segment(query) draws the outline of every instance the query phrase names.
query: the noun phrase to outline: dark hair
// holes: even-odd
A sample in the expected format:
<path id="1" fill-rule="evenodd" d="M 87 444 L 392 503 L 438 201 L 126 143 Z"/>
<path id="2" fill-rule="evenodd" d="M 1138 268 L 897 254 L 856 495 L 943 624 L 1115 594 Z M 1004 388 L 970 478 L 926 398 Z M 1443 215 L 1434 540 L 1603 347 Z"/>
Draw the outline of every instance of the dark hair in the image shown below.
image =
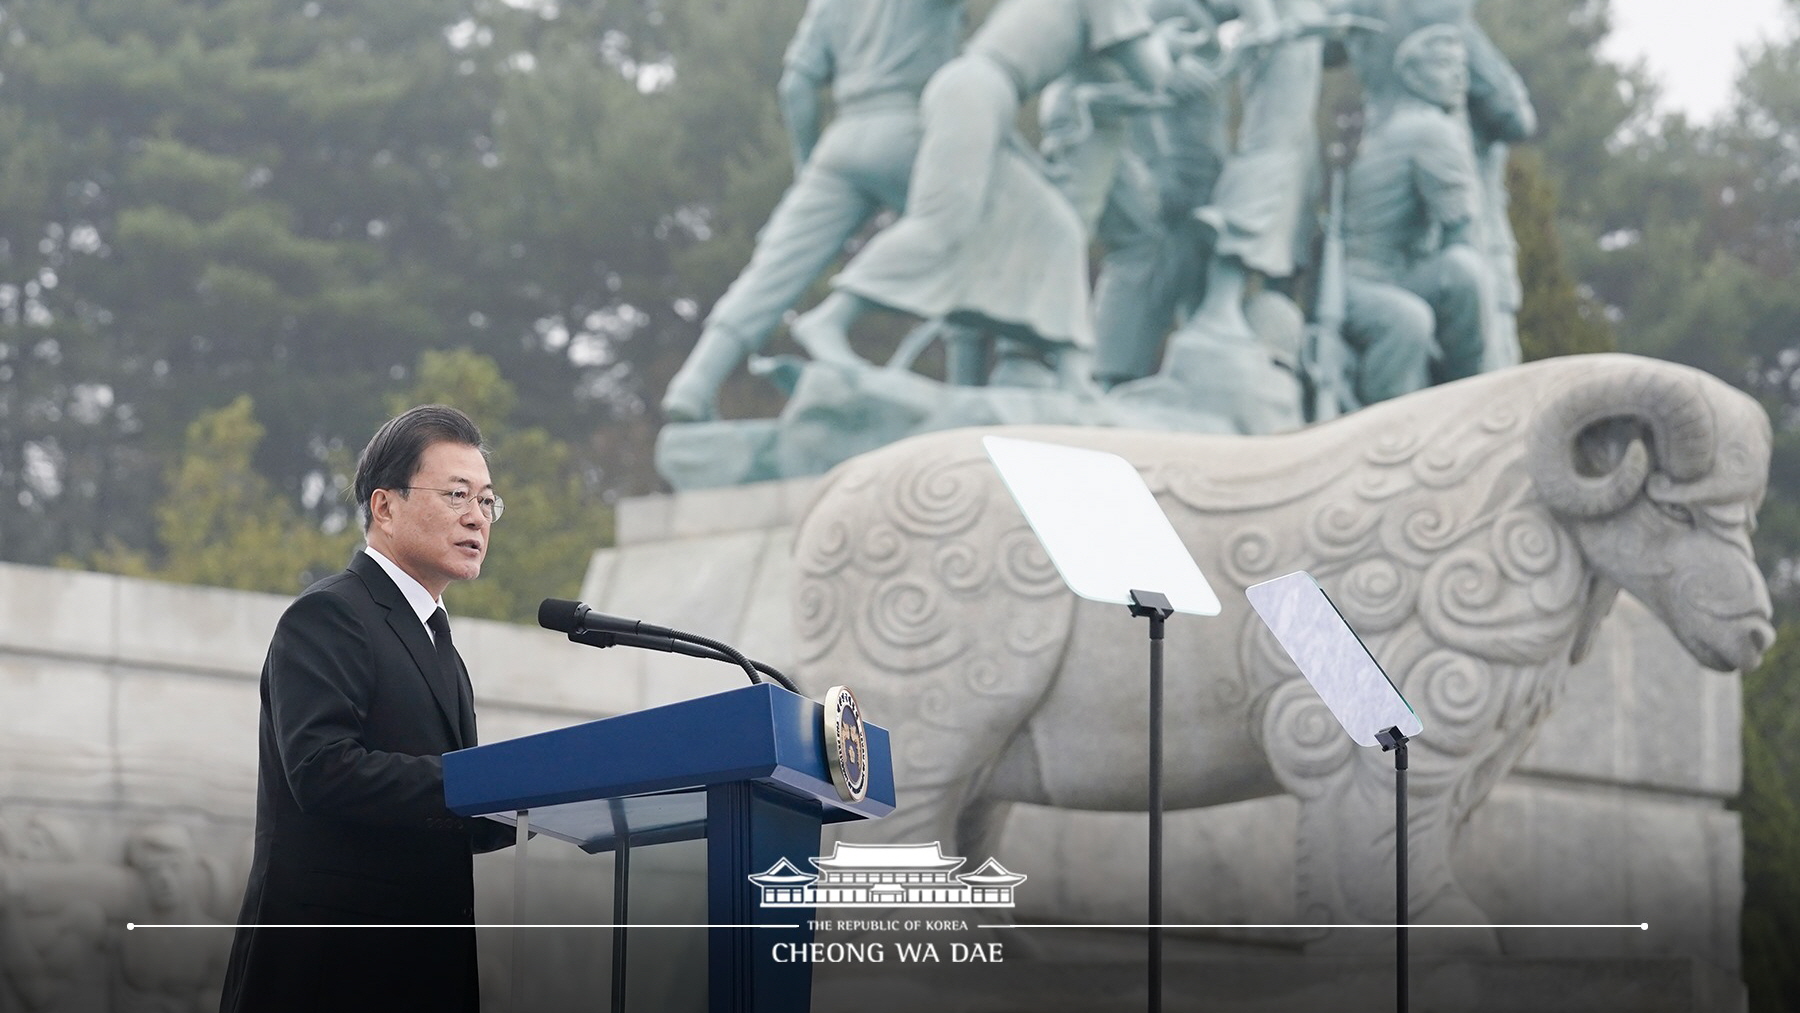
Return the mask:
<path id="1" fill-rule="evenodd" d="M 354 490 L 364 530 L 372 523 L 370 500 L 375 489 L 405 489 L 418 469 L 421 457 L 427 448 L 441 441 L 475 447 L 487 454 L 476 424 L 458 409 L 432 403 L 415 407 L 383 424 L 359 456 L 355 479 Z"/>

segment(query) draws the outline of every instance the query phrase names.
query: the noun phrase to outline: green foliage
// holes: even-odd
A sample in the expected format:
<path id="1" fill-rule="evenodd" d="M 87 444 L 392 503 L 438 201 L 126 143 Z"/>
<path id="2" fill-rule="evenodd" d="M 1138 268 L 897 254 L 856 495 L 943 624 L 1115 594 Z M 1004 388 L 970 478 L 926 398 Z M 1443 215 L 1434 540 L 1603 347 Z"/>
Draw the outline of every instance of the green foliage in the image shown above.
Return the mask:
<path id="1" fill-rule="evenodd" d="M 475 342 L 524 393 L 527 420 L 559 430 L 570 416 L 570 365 L 580 368 L 571 407 L 594 440 L 589 459 L 606 467 L 608 487 L 633 494 L 658 488 L 650 453 L 657 421 L 650 408 L 697 339 L 703 315 L 748 260 L 752 240 L 794 172 L 773 98 L 782 55 L 805 3 L 800 0 L 750 4 L 717 0 L 674 0 L 662 4 L 571 7 L 554 23 L 534 22 L 527 33 L 535 70 L 506 77 L 494 120 L 492 158 L 465 178 L 461 206 L 478 258 L 467 275 L 475 284 L 449 298 L 463 299 L 495 339 Z M 780 403 L 741 378 L 728 386 L 726 401 L 761 397 L 750 413 L 773 415 Z M 497 48 L 512 44 L 507 26 L 494 21 Z"/>
<path id="2" fill-rule="evenodd" d="M 241 396 L 225 407 L 202 415 L 188 427 L 182 459 L 168 478 L 169 493 L 155 507 L 162 562 L 153 562 L 147 553 L 116 545 L 95 554 L 91 562 L 102 570 L 171 581 L 247 590 L 295 592 L 342 565 L 358 541 L 354 529 L 326 534 L 308 521 L 255 470 L 251 460 L 265 436 L 249 396 Z"/>
<path id="3" fill-rule="evenodd" d="M 23 563 L 87 557 L 112 544 L 146 555 L 160 550 L 153 504 L 191 420 L 249 394 L 267 431 L 254 467 L 319 526 L 345 521 L 344 503 L 301 493 L 336 478 L 335 457 L 361 446 L 426 349 L 466 347 L 492 359 L 519 395 L 516 424 L 572 435 L 568 468 L 616 495 L 653 491 L 654 400 L 696 339 L 703 314 L 734 276 L 792 171 L 772 92 L 802 1 L 640 0 L 532 4 L 471 0 L 336 0 L 308 5 L 256 0 L 18 0 L 4 7 L 6 70 L 0 81 L 0 503 L 0 556 Z M 772 414 L 773 390 L 740 378 L 725 393 L 737 413 Z"/>
<path id="4" fill-rule="evenodd" d="M 1753 1013 L 1778 1013 L 1793 1009 L 1800 998 L 1800 952 L 1793 944 L 1800 936 L 1800 747 L 1800 633 L 1800 623 L 1783 626 L 1774 647 L 1761 666 L 1745 677 L 1744 788 L 1736 807 L 1742 813 L 1744 832 L 1745 897 L 1742 923 L 1745 972 Z"/>
<path id="5" fill-rule="evenodd" d="M 1593 51 L 1610 6 L 1602 0 L 1512 0 L 1481 5 L 1483 19 L 1535 92 L 1544 127 L 1542 176 L 1562 192 L 1556 220 L 1571 271 L 1583 284 L 1576 299 L 1602 308 L 1624 350 L 1695 364 L 1759 396 L 1776 422 L 1769 497 L 1760 512 L 1756 543 L 1784 626 L 1769 659 L 1745 679 L 1743 823 L 1746 888 L 1742 924 L 1743 965 L 1752 1010 L 1772 1012 L 1800 1007 L 1800 760 L 1800 583 L 1800 348 L 1800 287 L 1793 283 L 1800 250 L 1800 175 L 1793 171 L 1800 145 L 1800 37 L 1793 33 L 1752 56 L 1743 70 L 1738 109 L 1725 123 L 1703 128 L 1676 116 L 1652 119 L 1641 73 L 1607 66 Z M 1537 199 L 1514 163 L 1514 208 L 1522 249 L 1531 243 L 1517 203 Z M 1543 269 L 1543 257 L 1525 252 L 1524 270 Z"/>
<path id="6" fill-rule="evenodd" d="M 1777 427 L 1769 500 L 1759 515 L 1758 556 L 1773 573 L 1778 612 L 1792 618 L 1800 609 L 1800 583 L 1793 578 L 1800 555 L 1800 363 L 1800 287 L 1794 283 L 1800 248 L 1800 179 L 1794 171 L 1796 150 L 1800 150 L 1800 31 L 1752 58 L 1742 77 L 1739 109 L 1713 140 L 1723 179 L 1706 205 L 1696 243 L 1708 256 L 1693 305 L 1685 308 L 1690 340 L 1707 337 L 1736 338 L 1744 383 L 1769 406 Z M 1770 1013 L 1800 1007 L 1800 827 L 1800 626 L 1789 620 L 1769 660 L 1745 681 L 1745 784 L 1741 804 L 1744 818 L 1746 896 L 1742 927 L 1745 974 L 1753 1010 Z"/>
<path id="7" fill-rule="evenodd" d="M 1769 498 L 1757 538 L 1758 555 L 1772 575 L 1779 615 L 1800 615 L 1800 585 L 1790 577 L 1800 554 L 1800 370 L 1800 286 L 1794 284 L 1800 249 L 1800 179 L 1794 174 L 1794 153 L 1800 145 L 1800 34 L 1757 53 L 1745 67 L 1739 106 L 1731 118 L 1716 127 L 1699 131 L 1673 119 L 1658 132 L 1635 140 L 1615 160 L 1620 209 L 1601 226 L 1611 238 L 1589 254 L 1587 274 L 1599 298 L 1616 307 L 1623 348 L 1674 359 L 1704 368 L 1758 396 L 1775 419 L 1777 444 Z"/>
<path id="8" fill-rule="evenodd" d="M 1554 185 L 1547 178 L 1539 154 L 1529 149 L 1512 153 L 1507 168 L 1510 219 L 1517 243 L 1522 300 L 1516 323 L 1525 361 L 1554 356 L 1609 351 L 1614 349 L 1613 336 L 1603 317 L 1603 308 L 1580 294 L 1563 261 L 1561 243 L 1555 227 L 1556 198 Z"/>
<path id="9" fill-rule="evenodd" d="M 0 499 L 21 506 L 0 518 L 0 552 L 24 562 L 90 554 L 104 541 L 147 553 L 158 540 L 150 504 L 190 420 L 248 393 L 270 429 L 254 463 L 289 497 L 319 478 L 335 448 L 366 434 L 376 420 L 380 392 L 445 327 L 434 294 L 449 233 L 446 160 L 475 157 L 495 75 L 484 67 L 461 75 L 437 4 L 359 0 L 303 5 L 264 0 L 24 0 L 6 5 L 6 74 L 0 90 L 0 303 Z M 319 522 L 338 506 L 312 507 Z"/>
<path id="10" fill-rule="evenodd" d="M 390 395 L 383 404 L 389 418 L 420 404 L 434 403 L 452 405 L 468 415 L 483 430 L 484 440 L 492 437 L 491 428 L 506 419 L 517 405 L 517 393 L 503 377 L 492 360 L 466 349 L 426 351 L 420 358 L 414 384 L 407 390 Z"/>
<path id="11" fill-rule="evenodd" d="M 1563 222 L 1592 220 L 1595 205 L 1629 204 L 1609 186 L 1614 165 L 1609 143 L 1626 127 L 1644 119 L 1654 92 L 1641 69 L 1620 68 L 1599 58 L 1597 48 L 1612 27 L 1608 0 L 1508 0 L 1479 4 L 1476 12 L 1485 30 L 1515 66 L 1531 92 L 1539 128 L 1529 145 L 1542 155 L 1542 164 L 1559 194 L 1558 216 Z"/>
<path id="12" fill-rule="evenodd" d="M 188 427 L 182 458 L 168 477 L 166 495 L 155 506 L 157 550 L 153 553 L 114 543 L 88 557 L 87 563 L 106 571 L 179 582 L 290 594 L 343 565 L 362 538 L 359 524 L 340 524 L 335 531 L 324 531 L 255 469 L 253 459 L 266 434 L 247 395 L 203 415 Z M 612 541 L 612 511 L 584 483 L 569 446 L 542 429 L 508 425 L 519 398 L 492 360 L 466 350 L 426 352 L 421 358 L 413 387 L 385 402 L 390 416 L 418 403 L 447 403 L 466 410 L 483 430 L 496 483 L 508 505 L 480 580 L 457 586 L 453 593 L 458 614 L 512 621 L 529 621 L 544 596 L 574 597 L 593 549 Z M 346 490 L 354 467 L 347 453 L 334 456 L 334 488 Z"/>

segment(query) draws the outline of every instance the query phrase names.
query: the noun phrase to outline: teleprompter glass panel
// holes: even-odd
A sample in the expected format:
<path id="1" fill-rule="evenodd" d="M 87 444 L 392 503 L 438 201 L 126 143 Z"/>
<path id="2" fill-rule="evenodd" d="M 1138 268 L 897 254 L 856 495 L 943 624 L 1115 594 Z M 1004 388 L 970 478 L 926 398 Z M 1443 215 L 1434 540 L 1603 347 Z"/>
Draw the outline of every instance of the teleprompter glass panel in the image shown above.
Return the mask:
<path id="1" fill-rule="evenodd" d="M 1245 592 L 1253 607 L 1343 727 L 1360 746 L 1377 745 L 1376 733 L 1394 727 L 1410 739 L 1423 730 L 1420 720 L 1312 576 L 1304 571 L 1298 571 L 1247 588 Z"/>
<path id="2" fill-rule="evenodd" d="M 1130 605 L 1132 590 L 1160 592 L 1177 612 L 1207 616 L 1218 615 L 1221 604 L 1136 469 L 1122 457 L 1107 452 L 988 435 L 981 440 L 1005 484 L 1066 584 L 1077 595 L 1094 601 Z"/>

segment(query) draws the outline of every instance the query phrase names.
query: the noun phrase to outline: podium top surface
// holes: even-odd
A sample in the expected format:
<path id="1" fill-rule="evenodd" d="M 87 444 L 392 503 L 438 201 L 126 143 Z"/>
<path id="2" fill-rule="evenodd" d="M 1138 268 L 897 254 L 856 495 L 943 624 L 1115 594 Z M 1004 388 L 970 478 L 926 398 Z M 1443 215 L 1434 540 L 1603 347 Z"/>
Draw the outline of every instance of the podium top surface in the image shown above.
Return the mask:
<path id="1" fill-rule="evenodd" d="M 861 803 L 841 801 L 826 769 L 822 704 L 772 685 L 761 684 L 445 754 L 443 758 L 446 800 L 450 809 L 464 816 L 481 816 L 644 796 L 679 794 L 735 782 L 758 782 L 795 798 L 800 805 L 817 804 L 822 823 L 882 817 L 894 810 L 895 798 L 888 732 L 868 723 L 869 789 Z"/>

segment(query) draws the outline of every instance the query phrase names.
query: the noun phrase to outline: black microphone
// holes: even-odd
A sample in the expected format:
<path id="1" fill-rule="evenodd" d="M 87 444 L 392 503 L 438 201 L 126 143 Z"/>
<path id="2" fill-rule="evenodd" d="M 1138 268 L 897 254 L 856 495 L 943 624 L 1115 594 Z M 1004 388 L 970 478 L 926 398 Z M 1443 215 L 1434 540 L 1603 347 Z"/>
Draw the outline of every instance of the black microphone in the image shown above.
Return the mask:
<path id="1" fill-rule="evenodd" d="M 538 622 L 541 627 L 571 635 L 587 632 L 609 633 L 678 638 L 676 631 L 655 625 L 596 612 L 580 601 L 547 598 L 542 601 L 538 613 Z"/>
<path id="2" fill-rule="evenodd" d="M 759 672 L 767 675 L 780 686 L 798 694 L 798 687 L 783 674 L 769 666 L 749 659 L 733 648 L 716 640 L 655 625 L 596 612 L 580 601 L 548 598 L 542 601 L 538 613 L 540 627 L 567 634 L 571 641 L 601 648 L 616 646 L 636 647 L 728 662 L 742 668 L 753 684 L 760 682 Z"/>

